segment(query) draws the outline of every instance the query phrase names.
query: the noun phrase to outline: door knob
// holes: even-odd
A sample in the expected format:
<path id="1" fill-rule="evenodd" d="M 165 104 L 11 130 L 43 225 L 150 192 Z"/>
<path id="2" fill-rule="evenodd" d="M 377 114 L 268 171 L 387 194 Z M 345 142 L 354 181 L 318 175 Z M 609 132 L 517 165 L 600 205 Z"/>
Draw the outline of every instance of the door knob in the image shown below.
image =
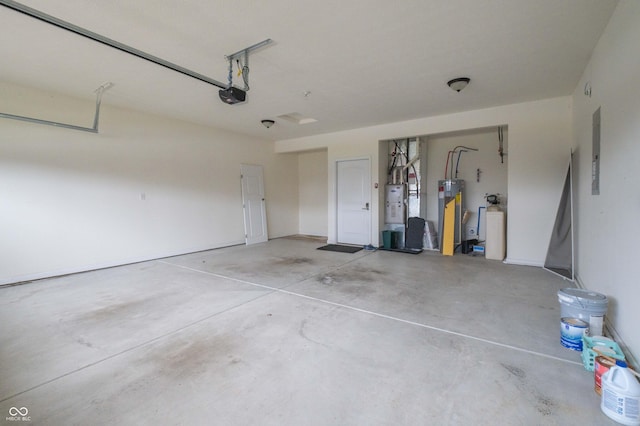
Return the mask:
<path id="1" fill-rule="evenodd" d="M 366 206 L 362 209 L 365 210 L 369 210 L 369 204 L 368 202 L 364 205 Z"/>

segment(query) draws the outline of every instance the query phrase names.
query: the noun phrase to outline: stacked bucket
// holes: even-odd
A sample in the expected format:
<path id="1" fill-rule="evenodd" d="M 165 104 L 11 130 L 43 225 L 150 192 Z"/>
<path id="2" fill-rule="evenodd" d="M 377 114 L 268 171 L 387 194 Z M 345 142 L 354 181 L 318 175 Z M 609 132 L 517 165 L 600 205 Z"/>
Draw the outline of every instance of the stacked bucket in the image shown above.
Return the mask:
<path id="1" fill-rule="evenodd" d="M 632 371 L 624 361 L 625 357 L 619 345 L 613 340 L 603 336 L 603 326 L 608 304 L 607 297 L 599 293 L 576 288 L 566 288 L 558 291 L 558 297 L 561 307 L 561 344 L 568 349 L 582 352 L 582 359 L 585 369 L 594 373 L 595 390 L 601 397 L 601 410 L 605 415 L 621 424 L 632 426 L 640 425 L 640 385 L 634 376 L 639 374 Z"/>
<path id="2" fill-rule="evenodd" d="M 573 350 L 579 351 L 583 351 L 583 341 L 582 337 L 585 335 L 596 336 L 603 336 L 603 329 L 604 317 L 607 311 L 608 301 L 607 297 L 599 293 L 576 288 L 566 288 L 558 291 L 558 297 L 561 308 L 561 344 L 566 347 Z"/>

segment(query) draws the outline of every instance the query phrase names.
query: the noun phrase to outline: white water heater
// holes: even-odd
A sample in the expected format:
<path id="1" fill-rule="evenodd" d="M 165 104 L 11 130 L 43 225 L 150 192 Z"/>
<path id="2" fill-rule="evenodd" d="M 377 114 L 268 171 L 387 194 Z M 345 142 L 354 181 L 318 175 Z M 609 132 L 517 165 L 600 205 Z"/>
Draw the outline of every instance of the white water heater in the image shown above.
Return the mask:
<path id="1" fill-rule="evenodd" d="M 462 222 L 463 202 L 464 180 L 460 179 L 448 179 L 444 180 L 438 180 L 438 198 L 439 212 L 438 219 L 438 241 L 441 252 L 442 250 L 443 230 L 445 206 L 450 200 L 455 199 L 456 201 L 455 206 L 454 249 L 456 245 L 461 244 L 462 238 Z"/>

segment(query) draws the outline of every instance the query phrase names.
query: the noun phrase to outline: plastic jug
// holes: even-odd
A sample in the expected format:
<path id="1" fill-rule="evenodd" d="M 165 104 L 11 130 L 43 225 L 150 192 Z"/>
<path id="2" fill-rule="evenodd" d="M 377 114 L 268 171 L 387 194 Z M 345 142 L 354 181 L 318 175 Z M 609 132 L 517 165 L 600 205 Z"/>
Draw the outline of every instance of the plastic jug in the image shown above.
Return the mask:
<path id="1" fill-rule="evenodd" d="M 629 370 L 626 363 L 623 361 L 617 360 L 615 365 L 602 376 L 602 385 L 601 408 L 602 412 L 610 418 L 619 423 L 630 426 L 635 426 L 640 425 L 640 384 Z"/>

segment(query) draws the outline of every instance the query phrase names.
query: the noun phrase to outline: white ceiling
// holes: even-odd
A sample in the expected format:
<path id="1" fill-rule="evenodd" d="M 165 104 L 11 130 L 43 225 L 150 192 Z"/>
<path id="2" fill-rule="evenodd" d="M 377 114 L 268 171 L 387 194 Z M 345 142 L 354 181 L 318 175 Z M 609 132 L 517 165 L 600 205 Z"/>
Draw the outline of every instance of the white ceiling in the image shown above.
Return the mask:
<path id="1" fill-rule="evenodd" d="M 225 56 L 271 37 L 274 43 L 251 54 L 248 103 L 227 106 L 218 99 L 218 88 L 159 66 L 0 6 L 0 58 L 0 80 L 93 100 L 95 88 L 110 80 L 116 85 L 104 95 L 103 104 L 142 110 L 268 139 L 278 140 L 572 94 L 593 50 L 618 1 L 614 0 L 333 0 L 314 1 L 272 0 L 21 0 L 23 4 L 214 79 L 226 84 L 228 71 Z M 469 76 L 472 83 L 459 94 L 445 86 L 450 78 Z M 319 121 L 300 126 L 277 117 L 293 112 Z M 271 129 L 264 128 L 259 120 L 267 118 L 277 120 Z M 234 84 L 242 86 L 234 73 Z"/>

